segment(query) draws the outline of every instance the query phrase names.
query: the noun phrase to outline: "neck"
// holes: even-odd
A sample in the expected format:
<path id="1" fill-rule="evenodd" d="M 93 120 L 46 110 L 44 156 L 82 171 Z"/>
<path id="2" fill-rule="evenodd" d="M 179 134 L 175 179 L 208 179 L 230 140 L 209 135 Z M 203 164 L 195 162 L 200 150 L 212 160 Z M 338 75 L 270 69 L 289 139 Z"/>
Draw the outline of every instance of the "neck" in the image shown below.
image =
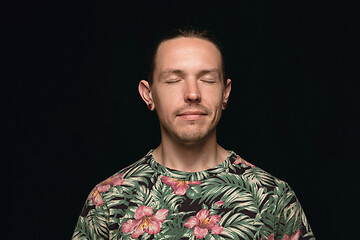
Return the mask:
<path id="1" fill-rule="evenodd" d="M 194 143 L 186 143 L 172 140 L 172 139 L 162 137 L 162 141 L 160 145 L 154 150 L 153 155 L 154 159 L 163 166 L 181 171 L 188 172 L 193 172 L 202 171 L 216 166 L 226 159 L 229 154 L 229 152 L 222 148 L 216 141 L 216 134 L 215 132 L 202 141 Z"/>

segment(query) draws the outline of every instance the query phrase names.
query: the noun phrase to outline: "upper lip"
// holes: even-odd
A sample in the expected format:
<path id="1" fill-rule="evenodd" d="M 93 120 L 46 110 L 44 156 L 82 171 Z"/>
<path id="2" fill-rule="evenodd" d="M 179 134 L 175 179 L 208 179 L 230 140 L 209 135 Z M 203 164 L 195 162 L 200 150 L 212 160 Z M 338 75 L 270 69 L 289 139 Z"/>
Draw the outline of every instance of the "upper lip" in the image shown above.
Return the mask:
<path id="1" fill-rule="evenodd" d="M 203 111 L 197 110 L 187 110 L 189 111 L 184 111 L 178 114 L 179 116 L 184 115 L 205 115 L 207 114 Z"/>

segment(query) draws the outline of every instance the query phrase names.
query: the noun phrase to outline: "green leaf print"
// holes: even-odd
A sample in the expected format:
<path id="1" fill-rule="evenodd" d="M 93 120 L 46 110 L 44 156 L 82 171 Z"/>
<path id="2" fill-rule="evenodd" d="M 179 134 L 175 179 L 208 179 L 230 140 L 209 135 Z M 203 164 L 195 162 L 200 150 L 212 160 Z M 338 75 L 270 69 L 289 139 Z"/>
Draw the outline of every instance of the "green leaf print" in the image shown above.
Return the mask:
<path id="1" fill-rule="evenodd" d="M 221 235 L 224 235 L 228 237 L 234 237 L 234 239 L 239 239 L 234 236 L 240 236 L 244 238 L 242 239 L 253 239 L 253 233 L 252 231 L 256 230 L 256 229 L 253 224 L 253 219 L 252 219 L 245 215 L 241 213 L 230 214 L 232 213 L 230 212 L 229 212 L 222 216 L 221 220 L 219 224 L 224 227 L 223 231 Z"/>
<path id="2" fill-rule="evenodd" d="M 104 207 L 103 206 L 93 210 L 92 209 L 81 224 L 85 224 L 90 227 L 84 228 L 86 235 L 94 236 L 93 237 L 95 240 L 96 236 L 100 236 L 96 238 L 102 237 L 106 237 L 108 234 L 108 228 L 106 222 L 108 215 L 108 210 Z"/>
<path id="3" fill-rule="evenodd" d="M 151 168 L 149 166 L 145 165 L 140 165 L 133 169 L 130 168 L 129 171 L 126 171 L 123 176 L 126 180 L 125 179 L 124 185 L 127 186 L 134 188 L 136 188 L 139 183 L 142 182 L 146 184 L 144 185 L 148 185 L 148 180 L 146 179 L 151 179 L 153 172 Z"/>
<path id="4" fill-rule="evenodd" d="M 257 167 L 253 168 L 251 168 L 244 172 L 243 177 L 245 180 L 246 178 L 246 182 L 257 184 L 259 186 L 266 186 L 273 187 L 274 185 L 274 181 L 272 176 L 270 175 L 265 171 Z"/>
<path id="5" fill-rule="evenodd" d="M 161 181 L 161 177 L 159 176 L 153 187 L 151 192 L 150 197 L 153 201 L 158 203 L 160 209 L 161 208 L 169 209 L 169 211 L 174 213 L 179 211 L 178 210 L 180 204 L 184 201 L 185 197 L 181 195 L 175 195 L 173 189 L 169 186 L 165 184 Z"/>
<path id="6" fill-rule="evenodd" d="M 155 239 L 159 240 L 184 239 L 226 240 L 230 239 L 247 240 L 291 239 L 314 240 L 313 233 L 297 198 L 287 183 L 276 178 L 242 159 L 232 151 L 225 161 L 213 168 L 199 172 L 183 172 L 167 168 L 157 163 L 153 158 L 150 151 L 145 157 L 97 185 L 87 199 L 78 221 L 72 239 L 92 240 L 99 239 L 108 240 Z"/>

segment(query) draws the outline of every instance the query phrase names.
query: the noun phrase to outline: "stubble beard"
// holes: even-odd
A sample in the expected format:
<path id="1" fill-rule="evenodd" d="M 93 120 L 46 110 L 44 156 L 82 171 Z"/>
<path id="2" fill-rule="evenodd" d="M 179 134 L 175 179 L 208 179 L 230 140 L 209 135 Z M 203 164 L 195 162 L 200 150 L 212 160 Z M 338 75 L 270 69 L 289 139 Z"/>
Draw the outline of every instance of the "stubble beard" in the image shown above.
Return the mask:
<path id="1" fill-rule="evenodd" d="M 165 126 L 161 126 L 162 131 L 163 131 L 172 138 L 181 143 L 188 144 L 194 143 L 194 144 L 203 142 L 216 132 L 216 125 L 214 126 L 195 126 L 198 124 L 194 123 L 190 123 L 189 126 L 184 126 L 179 129 L 176 129 L 172 131 L 166 127 Z"/>
<path id="2" fill-rule="evenodd" d="M 210 138 L 214 133 L 216 136 L 216 127 L 221 117 L 221 110 L 220 114 L 217 119 L 213 119 L 213 118 L 205 120 L 205 122 L 198 122 L 176 123 L 174 122 L 170 125 L 160 123 L 161 132 L 171 139 L 173 139 L 177 142 L 184 144 L 195 144 L 203 142 Z M 199 109 L 205 112 L 209 116 L 214 116 L 211 110 L 201 105 L 197 105 L 193 107 L 187 105 L 177 110 L 174 115 L 177 116 L 182 112 L 186 110 L 193 109 Z"/>

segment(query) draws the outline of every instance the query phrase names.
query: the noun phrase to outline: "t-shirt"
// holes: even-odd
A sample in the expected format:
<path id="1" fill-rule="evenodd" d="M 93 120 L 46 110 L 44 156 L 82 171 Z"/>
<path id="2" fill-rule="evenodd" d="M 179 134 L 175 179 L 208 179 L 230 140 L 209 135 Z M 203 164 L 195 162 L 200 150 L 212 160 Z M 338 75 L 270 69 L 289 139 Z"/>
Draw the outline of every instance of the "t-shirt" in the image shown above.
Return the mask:
<path id="1" fill-rule="evenodd" d="M 244 160 L 233 151 L 229 151 L 229 156 L 220 164 L 213 168 L 198 172 L 184 172 L 164 167 L 155 161 L 151 149 L 146 156 L 97 185 L 91 192 L 85 203 L 73 234 L 73 239 L 241 239 L 315 239 L 309 224 L 297 198 L 287 183 L 278 179 L 261 169 Z"/>

